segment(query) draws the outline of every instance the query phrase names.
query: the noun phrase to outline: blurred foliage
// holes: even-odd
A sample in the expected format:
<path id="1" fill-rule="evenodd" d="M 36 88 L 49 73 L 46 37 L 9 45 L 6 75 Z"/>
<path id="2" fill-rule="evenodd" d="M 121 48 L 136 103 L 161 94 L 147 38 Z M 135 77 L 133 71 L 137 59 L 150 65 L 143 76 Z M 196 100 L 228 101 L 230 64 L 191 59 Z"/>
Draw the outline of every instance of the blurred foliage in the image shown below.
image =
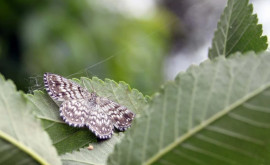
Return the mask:
<path id="1" fill-rule="evenodd" d="M 52 72 L 71 77 L 90 76 L 96 75 L 100 78 L 110 78 L 116 81 L 125 81 L 134 87 L 139 89 L 145 93 L 149 94 L 161 84 L 163 80 L 162 63 L 167 50 L 169 38 L 169 25 L 170 18 L 165 11 L 159 10 L 147 19 L 139 19 L 120 12 L 109 6 L 115 4 L 104 4 L 99 1 L 40 1 L 32 3 L 31 0 L 22 2 L 12 1 L 3 1 L 1 6 L 5 9 L 0 12 L 1 31 L 0 46 L 1 72 L 8 77 L 14 80 L 18 87 L 25 90 L 26 81 L 20 77 L 27 77 L 41 75 L 45 72 Z M 16 44 L 9 40 L 10 36 L 5 37 L 5 33 L 10 32 L 17 40 Z M 12 49 L 17 46 L 16 51 L 10 51 L 7 49 Z"/>
<path id="2" fill-rule="evenodd" d="M 23 66 L 22 65 L 22 48 L 20 38 L 20 33 L 21 25 L 26 15 L 34 10 L 39 10 L 42 5 L 43 7 L 46 3 L 45 1 L 25 0 L 26 1 L 16 0 L 7 1 L 9 0 L 4 0 L 0 2 L 0 72 L 4 74 L 7 78 L 11 78 L 15 81 L 19 88 L 26 89 L 26 85 L 27 81 L 23 81 L 25 80 L 21 77 L 27 77 Z"/>

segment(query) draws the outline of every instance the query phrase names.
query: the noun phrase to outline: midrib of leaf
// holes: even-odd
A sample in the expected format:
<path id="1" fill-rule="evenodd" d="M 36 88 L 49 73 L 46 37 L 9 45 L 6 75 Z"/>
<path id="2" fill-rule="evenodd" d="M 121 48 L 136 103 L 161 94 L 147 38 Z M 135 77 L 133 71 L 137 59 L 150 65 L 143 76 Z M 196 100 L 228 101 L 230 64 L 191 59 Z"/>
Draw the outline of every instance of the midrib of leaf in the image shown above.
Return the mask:
<path id="1" fill-rule="evenodd" d="M 223 54 L 224 56 L 226 52 L 227 40 L 228 33 L 229 31 L 230 23 L 232 12 L 233 7 L 232 7 L 230 8 L 229 9 L 229 13 L 227 27 L 225 30 L 226 30 L 226 34 L 222 33 L 224 34 L 224 43 Z M 221 30 L 223 31 L 222 28 Z M 233 6 L 233 3 L 232 4 Z"/>
<path id="2" fill-rule="evenodd" d="M 174 142 L 160 150 L 159 152 L 152 157 L 145 161 L 144 165 L 150 164 L 154 162 L 163 155 L 164 155 L 183 142 L 209 125 L 213 122 L 222 117 L 228 113 L 235 108 L 244 103 L 248 100 L 264 91 L 265 90 L 270 87 L 270 83 L 268 83 L 264 85 L 250 93 L 246 95 L 245 96 L 229 106 L 226 107 L 222 110 L 218 112 L 214 115 L 197 126 L 190 130 L 182 136 L 181 136 L 174 141 Z"/>
<path id="3" fill-rule="evenodd" d="M 230 54 L 232 50 L 237 44 L 240 40 L 241 38 L 249 27 L 250 26 L 246 26 L 242 31 L 241 35 L 239 37 L 236 41 L 234 45 L 230 47 L 231 48 L 227 50 L 227 54 Z M 227 41 L 229 41 L 234 34 L 235 32 L 236 34 L 236 30 L 229 36 L 229 37 Z M 244 19 L 243 17 L 241 21 L 238 22 L 242 23 L 244 20 Z M 238 29 L 241 24 L 239 24 L 235 29 Z M 251 37 L 247 43 L 246 41 L 246 46 L 248 44 L 251 39 Z M 225 49 L 223 50 L 226 50 L 226 46 Z M 228 43 L 226 42 L 225 42 L 226 44 Z M 224 52 L 225 54 L 225 51 Z"/>
<path id="4" fill-rule="evenodd" d="M 19 142 L 11 136 L 10 136 L 2 131 L 0 129 L 0 137 L 4 139 L 20 149 L 32 157 L 41 164 L 48 165 L 49 165 L 49 163 L 39 155 L 34 152 L 31 148 L 29 148 L 23 144 Z"/>

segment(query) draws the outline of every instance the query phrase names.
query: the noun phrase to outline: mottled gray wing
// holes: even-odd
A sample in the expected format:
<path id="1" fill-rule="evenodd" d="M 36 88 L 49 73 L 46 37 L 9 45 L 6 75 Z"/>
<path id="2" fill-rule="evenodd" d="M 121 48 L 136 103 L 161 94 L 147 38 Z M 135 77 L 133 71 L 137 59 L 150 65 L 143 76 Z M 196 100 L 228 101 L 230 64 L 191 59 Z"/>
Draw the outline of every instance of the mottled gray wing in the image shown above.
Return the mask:
<path id="1" fill-rule="evenodd" d="M 134 119 L 135 115 L 135 114 L 124 106 L 121 106 L 121 105 L 110 100 L 106 98 L 101 97 L 97 97 L 96 101 L 99 105 L 108 115 L 111 119 L 115 128 L 121 131 L 124 131 L 131 126 L 132 120 Z"/>
<path id="2" fill-rule="evenodd" d="M 88 101 L 85 99 L 77 99 L 75 100 L 69 100 L 65 101 L 61 104 L 60 111 L 60 115 L 66 123 L 70 125 L 71 126 L 78 127 L 82 127 L 86 125 L 86 122 L 89 118 L 90 114 L 90 110 L 88 106 Z"/>
<path id="3" fill-rule="evenodd" d="M 106 139 L 111 138 L 113 131 L 113 125 L 112 121 L 106 112 L 97 105 L 95 106 L 95 110 L 91 111 L 90 114 L 89 118 L 87 121 L 86 125 L 98 138 L 102 139 Z"/>
<path id="4" fill-rule="evenodd" d="M 45 73 L 44 76 L 44 85 L 49 95 L 54 99 L 58 101 L 63 101 L 73 99 L 78 99 L 87 98 L 90 94 L 87 90 L 76 83 L 61 76 L 54 74 L 49 73 Z"/>
<path id="5" fill-rule="evenodd" d="M 111 120 L 108 116 L 106 112 L 101 109 L 98 105 L 96 105 L 94 101 L 89 99 L 84 99 L 68 100 L 62 103 L 61 107 L 60 108 L 60 115 L 66 123 L 67 123 L 71 126 L 80 127 L 87 126 L 98 138 L 103 139 L 111 138 L 113 130 L 113 124 Z"/>

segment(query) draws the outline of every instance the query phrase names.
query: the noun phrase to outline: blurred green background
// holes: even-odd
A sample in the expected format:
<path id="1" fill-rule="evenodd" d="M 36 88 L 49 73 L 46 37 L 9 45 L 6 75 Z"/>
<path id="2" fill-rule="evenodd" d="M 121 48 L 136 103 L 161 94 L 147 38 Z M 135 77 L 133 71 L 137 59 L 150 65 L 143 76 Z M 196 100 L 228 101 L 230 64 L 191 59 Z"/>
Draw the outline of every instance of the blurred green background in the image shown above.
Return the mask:
<path id="1" fill-rule="evenodd" d="M 28 92 L 43 88 L 42 76 L 44 72 L 56 73 L 69 78 L 89 77 L 96 76 L 101 79 L 108 78 L 118 81 L 124 81 L 145 94 L 151 95 L 166 80 L 172 80 L 180 71 L 184 71 L 192 64 L 197 64 L 206 59 L 213 35 L 219 18 L 226 4 L 224 0 L 209 1 L 193 0 L 119 0 L 115 1 L 103 0 L 60 0 L 0 0 L 0 73 L 6 77 L 13 80 L 19 89 Z M 270 2 L 266 0 L 259 1 L 253 0 L 254 10 L 259 13 L 259 23 L 263 24 L 264 31 L 269 36 L 270 22 L 267 6 Z"/>
<path id="2" fill-rule="evenodd" d="M 0 2 L 0 73 L 6 77 L 13 80 L 18 88 L 27 92 L 42 86 L 42 76 L 44 72 L 50 72 L 59 74 L 71 78 L 83 76 L 96 76 L 102 79 L 109 78 L 118 81 L 124 81 L 130 84 L 132 88 L 136 88 L 145 94 L 152 94 L 160 85 L 164 81 L 163 64 L 165 56 L 169 51 L 171 36 L 170 24 L 173 20 L 172 15 L 164 9 L 158 8 L 146 17 L 136 17 L 119 11 L 111 1 L 109 4 L 104 1 L 93 0 L 85 1 L 68 0 L 64 1 L 56 0 L 52 1 L 16 0 L 4 0 Z"/>

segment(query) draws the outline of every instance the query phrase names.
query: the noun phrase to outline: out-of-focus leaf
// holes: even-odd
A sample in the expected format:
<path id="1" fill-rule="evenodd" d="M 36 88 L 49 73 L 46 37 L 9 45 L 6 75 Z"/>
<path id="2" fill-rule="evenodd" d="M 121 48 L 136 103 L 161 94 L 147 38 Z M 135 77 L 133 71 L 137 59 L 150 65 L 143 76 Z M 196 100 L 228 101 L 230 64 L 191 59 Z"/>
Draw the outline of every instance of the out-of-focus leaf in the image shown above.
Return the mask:
<path id="1" fill-rule="evenodd" d="M 166 164 L 203 165 L 207 164 L 230 165 L 240 165 L 247 164 L 251 165 L 266 164 L 270 163 L 270 90 L 270 53 L 266 52 L 259 55 L 253 53 L 239 54 L 227 59 L 220 57 L 212 61 L 203 62 L 200 66 L 193 66 L 188 69 L 186 73 L 179 74 L 174 82 L 168 83 L 164 87 L 151 102 L 147 111 L 143 111 L 142 117 L 138 119 L 132 130 L 128 132 L 120 144 L 116 145 L 113 154 L 111 154 L 108 160 L 109 164 L 125 165 L 134 164 Z"/>
<path id="2" fill-rule="evenodd" d="M 110 153 L 113 149 L 115 143 L 120 140 L 120 135 L 117 133 L 114 134 L 112 139 L 109 139 L 102 142 L 97 142 L 96 137 L 92 134 L 90 130 L 86 128 L 74 128 L 69 126 L 63 122 L 59 115 L 59 107 L 52 100 L 48 95 L 41 91 L 35 91 L 33 95 L 28 95 L 28 97 L 36 106 L 36 116 L 43 121 L 43 125 L 45 129 L 49 134 L 55 146 L 60 154 L 63 154 L 67 152 L 73 152 L 63 156 L 64 162 L 68 164 L 75 161 L 75 163 L 82 161 L 87 157 L 87 160 L 93 164 L 99 164 L 106 161 L 106 158 Z M 74 79 L 76 81 L 80 84 L 85 87 L 90 91 L 94 91 L 100 96 L 106 97 L 118 103 L 127 107 L 134 112 L 139 116 L 143 108 L 146 104 L 146 99 L 138 90 L 132 89 L 124 82 L 116 83 L 112 80 L 106 79 L 105 82 L 97 78 L 90 79 L 86 78 L 81 78 L 81 81 Z M 82 149 L 80 148 L 87 146 L 90 142 L 94 146 L 94 150 L 90 152 L 86 149 Z M 101 155 L 103 159 L 97 158 L 96 155 Z M 83 155 L 77 157 L 76 155 Z M 80 152 L 76 151 L 80 149 Z M 75 154 L 69 158 L 68 157 Z M 133 129 L 132 127 L 129 129 Z"/>
<path id="3" fill-rule="evenodd" d="M 61 164 L 60 158 L 59 158 L 55 149 L 51 143 L 49 136 L 47 134 L 42 128 L 39 122 L 32 113 L 34 107 L 32 103 L 27 100 L 23 94 L 24 93 L 17 92 L 13 82 L 5 80 L 1 74 L 0 76 L 0 130 L 0 164 L 54 164 Z"/>
<path id="4" fill-rule="evenodd" d="M 141 91 L 152 93 L 154 89 L 157 89 L 163 80 L 162 66 L 164 56 L 168 50 L 169 30 L 168 22 L 170 17 L 164 12 L 158 11 L 150 17 L 141 19 L 132 17 L 128 17 L 120 12 L 116 12 L 107 8 L 108 4 L 104 4 L 98 0 L 86 1 L 78 1 L 68 0 L 62 5 L 57 5 L 63 2 L 53 1 L 45 6 L 43 10 L 38 10 L 33 14 L 26 18 L 22 30 L 22 39 L 24 43 L 24 54 L 23 59 L 29 73 L 33 74 L 47 72 L 60 73 L 65 76 L 75 73 L 75 77 L 88 76 L 97 76 L 101 78 L 110 78 L 118 81 L 123 80 Z M 113 2 L 110 6 L 117 5 Z"/>
<path id="5" fill-rule="evenodd" d="M 208 57 L 212 59 L 218 56 L 228 56 L 233 53 L 238 51 L 243 53 L 251 50 L 257 52 L 267 49 L 267 37 L 262 35 L 262 25 L 259 25 L 258 22 L 257 15 L 253 15 L 252 10 L 253 12 L 253 6 L 250 4 L 248 4 L 249 0 L 228 0 L 228 4 L 223 13 L 218 24 L 212 43 L 212 47 L 209 51 Z"/>

